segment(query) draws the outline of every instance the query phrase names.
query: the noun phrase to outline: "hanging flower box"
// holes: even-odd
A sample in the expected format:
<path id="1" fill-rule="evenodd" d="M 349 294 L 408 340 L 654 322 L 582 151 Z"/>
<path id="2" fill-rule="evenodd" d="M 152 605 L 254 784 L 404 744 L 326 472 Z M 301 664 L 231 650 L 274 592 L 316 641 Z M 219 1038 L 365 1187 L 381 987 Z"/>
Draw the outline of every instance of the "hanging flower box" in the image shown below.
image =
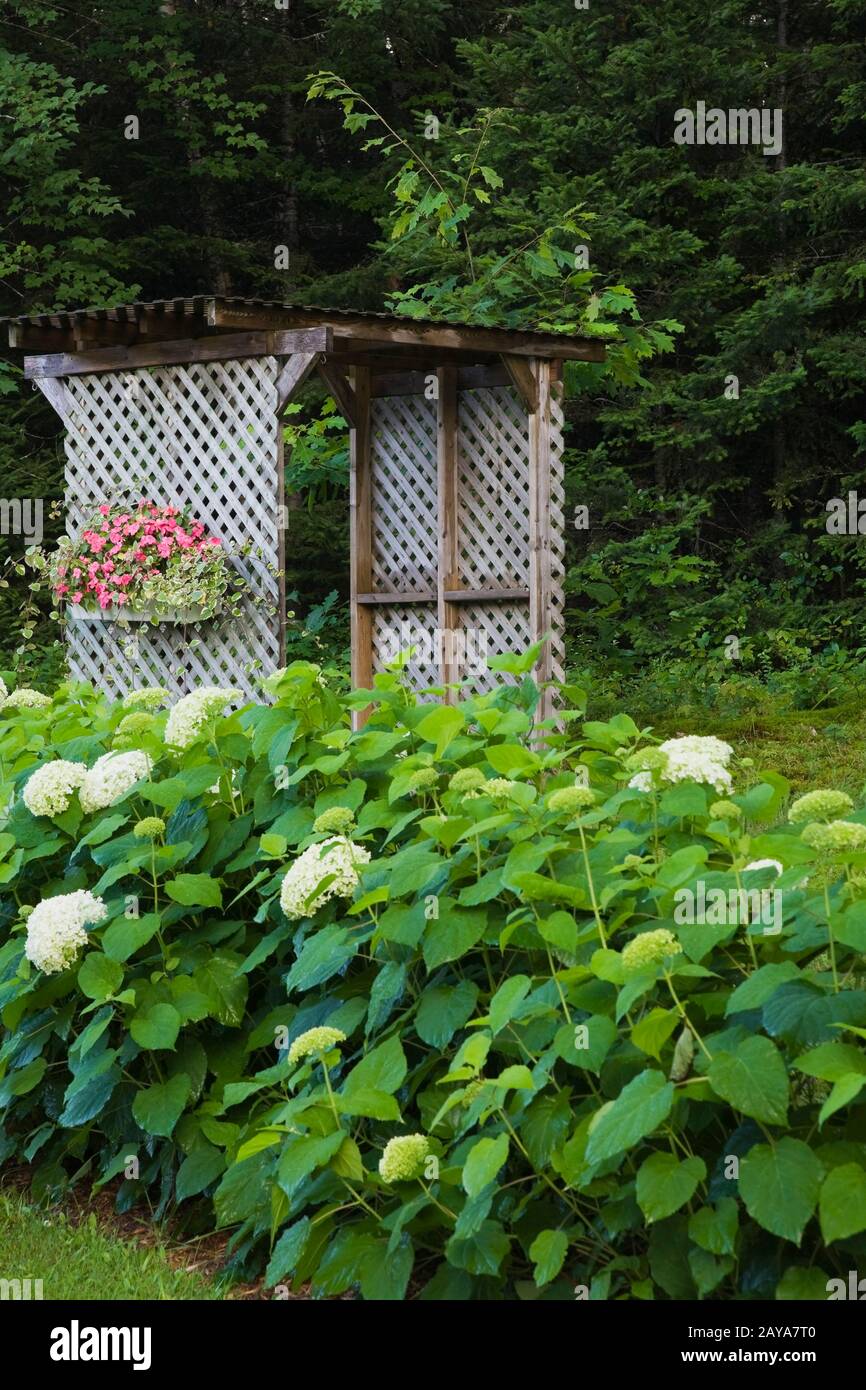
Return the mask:
<path id="1" fill-rule="evenodd" d="M 76 621 L 186 625 L 218 617 L 238 582 L 227 561 L 219 538 L 208 534 L 203 524 L 172 506 L 161 507 L 144 500 L 134 504 L 103 503 L 76 540 L 62 539 L 50 560 L 51 583 L 56 601 L 65 607 L 66 616 Z"/>

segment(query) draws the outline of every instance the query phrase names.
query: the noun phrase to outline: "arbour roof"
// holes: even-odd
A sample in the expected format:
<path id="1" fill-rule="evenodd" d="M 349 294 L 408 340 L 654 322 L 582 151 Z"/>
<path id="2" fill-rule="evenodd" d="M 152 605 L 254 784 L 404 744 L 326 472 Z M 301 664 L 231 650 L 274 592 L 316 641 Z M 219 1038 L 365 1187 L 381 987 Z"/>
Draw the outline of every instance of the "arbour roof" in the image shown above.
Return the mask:
<path id="1" fill-rule="evenodd" d="M 575 335 L 401 317 L 381 312 L 291 304 L 259 299 L 199 295 L 108 306 L 4 317 L 9 346 L 31 353 L 71 353 L 104 348 L 210 337 L 228 333 L 323 328 L 332 332 L 335 351 L 345 358 L 397 357 L 419 365 L 426 359 L 484 362 L 502 354 L 582 361 L 603 361 L 605 348 L 601 340 Z"/>

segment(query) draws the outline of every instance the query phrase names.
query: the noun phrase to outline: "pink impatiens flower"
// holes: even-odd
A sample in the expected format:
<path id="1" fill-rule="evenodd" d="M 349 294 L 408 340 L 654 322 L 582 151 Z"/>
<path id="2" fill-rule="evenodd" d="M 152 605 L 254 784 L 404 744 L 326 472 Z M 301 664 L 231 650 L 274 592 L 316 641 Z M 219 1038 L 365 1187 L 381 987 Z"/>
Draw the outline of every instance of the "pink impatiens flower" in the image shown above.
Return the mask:
<path id="1" fill-rule="evenodd" d="M 94 519 L 82 533 L 78 551 L 72 553 L 69 568 L 58 566 L 54 573 L 55 593 L 58 598 L 69 596 L 70 588 L 75 590 L 74 601 L 96 602 L 103 611 L 112 605 L 134 607 L 141 584 L 155 585 L 154 593 L 159 594 L 161 582 L 175 573 L 184 552 L 190 551 L 202 565 L 217 558 L 213 552 L 223 544 L 218 537 L 210 536 L 204 523 L 189 516 L 176 506 L 161 506 L 143 497 L 136 505 L 128 510 L 105 503 L 99 505 Z M 186 575 L 186 562 L 178 573 Z"/>

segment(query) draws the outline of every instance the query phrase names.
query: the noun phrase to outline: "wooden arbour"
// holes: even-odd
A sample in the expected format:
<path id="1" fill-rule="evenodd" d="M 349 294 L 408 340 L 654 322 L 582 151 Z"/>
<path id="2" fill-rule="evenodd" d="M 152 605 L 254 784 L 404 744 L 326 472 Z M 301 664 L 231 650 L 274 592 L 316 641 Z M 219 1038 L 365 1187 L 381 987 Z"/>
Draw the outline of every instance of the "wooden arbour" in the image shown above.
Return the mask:
<path id="1" fill-rule="evenodd" d="M 353 682 L 364 689 L 401 648 L 416 647 L 407 675 L 417 689 L 466 681 L 475 689 L 490 684 L 485 658 L 549 636 L 537 674 L 542 681 L 561 678 L 563 597 L 562 366 L 564 360 L 601 361 L 601 343 L 564 335 L 401 319 L 385 315 L 197 295 L 190 298 L 6 319 L 9 346 L 25 353 L 24 374 L 44 393 L 65 424 L 70 533 L 99 500 L 136 491 L 186 508 L 227 539 L 230 556 L 247 583 L 241 621 L 197 624 L 193 636 L 186 629 L 75 620 L 66 624 L 71 671 L 115 693 L 156 680 L 181 693 L 201 683 L 233 684 L 257 695 L 261 676 L 280 663 L 285 651 L 284 521 L 281 414 L 308 377 L 317 371 L 349 423 L 351 434 L 351 596 Z"/>

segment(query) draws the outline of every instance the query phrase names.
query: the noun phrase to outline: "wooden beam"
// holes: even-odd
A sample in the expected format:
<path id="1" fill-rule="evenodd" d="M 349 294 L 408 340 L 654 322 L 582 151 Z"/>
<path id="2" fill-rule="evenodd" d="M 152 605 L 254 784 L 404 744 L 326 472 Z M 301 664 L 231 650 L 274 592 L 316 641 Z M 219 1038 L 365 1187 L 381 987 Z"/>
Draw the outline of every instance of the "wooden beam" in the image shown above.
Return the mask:
<path id="1" fill-rule="evenodd" d="M 332 361 L 320 355 L 316 361 L 317 370 L 339 406 L 341 412 L 351 427 L 356 427 L 358 420 L 358 404 L 351 386 L 343 371 Z M 360 368 L 365 371 L 369 383 L 369 373 L 367 368 Z"/>
<path id="2" fill-rule="evenodd" d="M 213 333 L 207 329 L 203 319 L 175 319 L 148 314 L 134 320 L 90 319 L 75 326 L 72 335 L 72 347 L 59 349 L 73 354 L 98 348 L 119 345 L 128 347 L 159 342 L 194 340 L 207 336 L 214 337 Z"/>
<path id="3" fill-rule="evenodd" d="M 50 352 L 73 347 L 74 340 L 71 332 L 29 325 L 20 325 L 12 323 L 7 326 L 9 348 L 34 352 Z"/>
<path id="4" fill-rule="evenodd" d="M 183 364 L 258 356 L 285 356 L 300 352 L 320 353 L 330 351 L 333 336 L 326 327 L 279 332 L 259 332 L 219 335 L 202 339 L 185 339 L 174 342 L 143 343 L 130 347 L 104 348 L 78 354 L 55 354 L 25 357 L 24 378 L 60 377 L 161 365 Z"/>
<path id="5" fill-rule="evenodd" d="M 322 325 L 330 327 L 338 340 L 354 338 L 384 344 L 456 349 L 461 352 L 475 350 L 495 354 L 506 353 L 529 357 L 558 358 L 599 363 L 605 356 L 604 343 L 593 339 L 577 339 L 564 335 L 518 330 L 511 331 L 478 327 L 383 319 L 379 322 L 369 316 L 349 314 L 331 314 L 326 310 L 296 308 L 260 309 L 235 305 L 224 306 L 213 299 L 206 302 L 206 318 L 210 326 L 222 329 L 268 326 L 285 328 Z"/>
<path id="6" fill-rule="evenodd" d="M 502 588 L 492 587 L 478 590 L 462 589 L 444 589 L 444 598 L 449 603 L 470 603 L 509 601 L 528 601 L 530 592 L 528 588 Z M 408 605 L 438 602 L 438 593 L 431 590 L 422 591 L 358 593 L 357 602 L 368 606 L 391 605 L 403 604 Z"/>
<path id="7" fill-rule="evenodd" d="M 350 437 L 350 587 L 352 674 L 353 687 L 368 689 L 372 686 L 373 668 L 372 636 L 373 632 L 372 609 L 358 600 L 360 595 L 368 595 L 372 589 L 372 498 L 371 453 L 370 376 L 368 369 L 360 367 L 353 370 L 353 392 L 355 401 L 356 421 Z M 366 721 L 367 711 L 355 711 L 352 724 L 358 729 Z"/>
<path id="8" fill-rule="evenodd" d="M 416 591 L 402 593 L 380 592 L 359 593 L 356 597 L 356 602 L 366 606 L 372 606 L 404 604 L 408 605 L 424 603 L 433 603 L 437 601 L 437 594 L 433 591 Z"/>
<path id="9" fill-rule="evenodd" d="M 457 635 L 461 625 L 460 610 L 448 599 L 448 593 L 459 586 L 458 485 L 458 419 L 457 374 L 453 365 L 438 369 L 437 449 L 438 551 L 437 609 L 440 645 L 440 681 L 448 687 L 461 679 Z M 445 699 L 452 703 L 456 697 L 456 691 L 448 690 Z"/>
<path id="10" fill-rule="evenodd" d="M 425 395 L 430 375 L 435 376 L 435 372 L 412 371 L 400 372 L 386 370 L 373 376 L 372 393 L 374 398 L 394 396 Z M 457 392 L 508 385 L 512 380 L 502 365 L 457 367 Z"/>
<path id="11" fill-rule="evenodd" d="M 333 356 L 342 365 L 369 365 L 373 371 L 417 371 L 433 375 L 438 367 L 446 365 L 464 366 L 497 364 L 499 360 L 497 355 L 475 349 L 466 350 L 447 347 L 433 347 L 423 344 L 390 344 L 381 341 L 335 336 Z"/>
<path id="12" fill-rule="evenodd" d="M 34 387 L 40 390 L 67 428 L 69 427 L 70 417 L 69 398 L 64 383 L 54 378 L 34 380 Z"/>
<path id="13" fill-rule="evenodd" d="M 529 364 L 526 360 L 515 355 L 503 354 L 501 360 L 510 380 L 522 400 L 528 414 L 534 414 L 538 407 L 538 389 L 535 377 Z"/>
<path id="14" fill-rule="evenodd" d="M 277 414 L 281 415 L 296 393 L 315 369 L 318 361 L 319 353 L 296 353 L 288 359 L 277 380 Z"/>
<path id="15" fill-rule="evenodd" d="M 531 595 L 528 588 L 489 588 L 476 590 L 461 589 L 445 590 L 445 599 L 451 603 L 474 603 L 508 601 L 527 601 Z"/>
<path id="16" fill-rule="evenodd" d="M 419 374 L 423 377 L 433 377 L 440 366 L 453 365 L 460 369 L 484 365 L 491 366 L 495 364 L 492 356 L 471 352 L 460 354 L 456 353 L 424 352 L 414 354 L 403 348 L 391 350 L 381 349 L 375 354 L 362 353 L 341 355 L 336 359 L 344 370 L 350 366 L 359 365 L 368 366 L 373 374 Z"/>

